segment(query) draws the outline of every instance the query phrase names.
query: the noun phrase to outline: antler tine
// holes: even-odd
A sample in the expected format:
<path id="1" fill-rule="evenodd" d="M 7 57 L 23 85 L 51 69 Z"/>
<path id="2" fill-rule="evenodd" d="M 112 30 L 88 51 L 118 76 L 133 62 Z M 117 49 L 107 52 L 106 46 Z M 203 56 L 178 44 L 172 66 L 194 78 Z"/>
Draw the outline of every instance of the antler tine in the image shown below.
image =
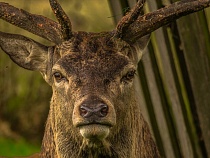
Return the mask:
<path id="1" fill-rule="evenodd" d="M 124 33 L 125 33 L 125 29 L 126 31 L 127 29 L 130 25 L 131 24 L 136 21 L 138 17 L 139 17 L 142 10 L 145 2 L 147 1 L 145 0 L 139 0 L 133 9 L 123 17 L 117 25 L 115 35 L 115 37 L 122 38 Z"/>
<path id="2" fill-rule="evenodd" d="M 42 16 L 29 13 L 28 12 L 21 9 L 19 9 L 8 4 L 3 2 L 0 2 L 0 19 L 2 19 L 14 25 L 24 29 L 32 33 L 44 38 L 57 44 L 61 43 L 63 41 L 61 31 L 60 25 L 52 20 L 48 18 Z"/>
<path id="3" fill-rule="evenodd" d="M 125 41 L 131 44 L 136 42 L 136 41 L 142 37 L 167 24 L 183 16 L 187 15 L 191 13 L 196 12 L 210 6 L 210 0 L 181 0 L 170 5 L 150 13 L 140 16 L 136 18 L 130 17 L 131 13 L 129 14 L 127 20 L 126 18 L 118 24 L 116 34 Z M 135 19 L 135 21 L 131 20 L 128 19 Z M 137 8 L 134 8 L 134 12 L 135 10 Z"/>
<path id="4" fill-rule="evenodd" d="M 64 40 L 68 40 L 73 36 L 72 31 L 72 29 L 70 20 L 67 15 L 64 11 L 60 5 L 57 0 L 49 0 L 51 7 L 53 11 L 56 16 L 57 19 L 61 26 L 61 30 L 63 37 Z"/>

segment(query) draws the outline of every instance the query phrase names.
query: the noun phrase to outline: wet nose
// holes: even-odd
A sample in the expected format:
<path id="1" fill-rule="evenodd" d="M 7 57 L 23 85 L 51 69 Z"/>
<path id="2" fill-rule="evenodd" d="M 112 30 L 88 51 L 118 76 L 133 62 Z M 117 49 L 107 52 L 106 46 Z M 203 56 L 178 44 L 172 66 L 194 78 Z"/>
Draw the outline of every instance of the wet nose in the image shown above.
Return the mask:
<path id="1" fill-rule="evenodd" d="M 92 116 L 103 117 L 107 116 L 108 112 L 108 107 L 107 105 L 102 103 L 99 103 L 94 106 L 90 106 L 86 104 L 82 104 L 79 108 L 80 114 L 83 118 L 87 118 L 86 119 L 91 117 Z"/>

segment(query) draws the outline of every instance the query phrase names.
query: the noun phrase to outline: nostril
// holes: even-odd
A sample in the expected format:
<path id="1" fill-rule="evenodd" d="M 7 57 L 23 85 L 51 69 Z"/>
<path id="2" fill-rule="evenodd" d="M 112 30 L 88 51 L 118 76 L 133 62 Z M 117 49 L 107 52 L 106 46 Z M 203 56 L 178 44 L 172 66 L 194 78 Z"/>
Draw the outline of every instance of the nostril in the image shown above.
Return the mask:
<path id="1" fill-rule="evenodd" d="M 100 110 L 98 111 L 99 113 L 100 118 L 101 117 L 105 117 L 108 113 L 108 106 L 104 104 L 103 103 L 100 107 Z"/>
<path id="2" fill-rule="evenodd" d="M 84 117 L 88 117 L 90 113 L 90 110 L 89 112 L 88 108 L 83 105 L 81 107 L 80 105 L 79 111 L 81 116 Z"/>

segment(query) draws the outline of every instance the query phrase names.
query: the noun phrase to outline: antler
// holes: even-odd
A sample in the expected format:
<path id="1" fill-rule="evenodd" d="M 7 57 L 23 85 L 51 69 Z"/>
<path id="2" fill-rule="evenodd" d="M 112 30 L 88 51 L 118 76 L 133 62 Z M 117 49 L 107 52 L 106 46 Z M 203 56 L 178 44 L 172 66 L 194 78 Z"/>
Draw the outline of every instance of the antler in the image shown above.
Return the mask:
<path id="1" fill-rule="evenodd" d="M 139 0 L 133 9 L 128 13 L 127 14 L 127 15 L 123 17 L 117 25 L 116 30 L 115 37 L 117 37 L 121 38 L 123 36 L 123 32 L 125 32 L 132 23 L 136 21 L 138 17 L 139 17 L 142 10 L 145 2 L 147 1 L 145 0 Z"/>
<path id="2" fill-rule="evenodd" d="M 140 38 L 148 34 L 164 25 L 165 25 L 181 17 L 186 15 L 203 9 L 210 6 L 210 0 L 184 0 L 177 2 L 165 7 L 150 13 L 148 13 L 142 16 L 138 16 L 138 13 L 142 10 L 142 6 L 144 2 L 144 0 L 139 0 L 138 3 L 133 10 L 122 19 L 118 24 L 115 32 L 115 36 L 121 38 L 129 43 L 133 43 L 137 41 Z"/>
<path id="3" fill-rule="evenodd" d="M 68 17 L 63 10 L 57 1 L 58 0 L 49 0 L 53 11 L 55 14 L 60 24 L 60 25 L 52 20 L 48 18 L 42 16 L 29 13 L 28 12 L 21 9 L 19 9 L 10 5 L 6 3 L 0 2 L 0 18 L 14 25 L 24 29 L 32 33 L 44 38 L 57 44 L 61 43 L 62 41 L 69 40 L 72 36 L 71 27 L 71 23 Z"/>
<path id="4" fill-rule="evenodd" d="M 49 0 L 51 7 L 53 11 L 56 16 L 56 17 L 59 22 L 61 26 L 61 30 L 63 37 L 64 40 L 69 40 L 73 35 L 71 29 L 71 24 L 70 20 L 60 5 L 57 1 L 58 0 Z"/>
<path id="5" fill-rule="evenodd" d="M 29 13 L 21 9 L 16 8 L 6 3 L 0 2 L 0 18 L 14 25 L 24 29 L 32 33 L 44 38 L 57 44 L 61 43 L 63 40 L 62 34 L 61 31 L 61 26 L 57 23 L 52 20 L 42 16 Z"/>
<path id="6" fill-rule="evenodd" d="M 210 0 L 182 0 L 160 9 L 151 13 L 146 14 L 140 17 L 140 13 L 145 2 L 145 0 L 138 0 L 137 4 L 133 10 L 129 13 L 119 22 L 115 31 L 115 37 L 121 38 L 129 43 L 133 43 L 145 35 L 148 34 L 162 26 L 167 24 L 181 17 L 186 15 L 203 9 L 210 6 Z M 70 20 L 56 0 L 49 0 L 52 8 L 58 20 L 61 25 L 60 25 L 52 20 L 45 17 L 39 15 L 31 14 L 23 10 L 14 7 L 6 3 L 0 2 L 0 18 L 10 23 L 26 30 L 32 33 L 44 38 L 57 44 L 61 43 L 62 41 L 70 39 L 72 37 L 71 24 Z"/>

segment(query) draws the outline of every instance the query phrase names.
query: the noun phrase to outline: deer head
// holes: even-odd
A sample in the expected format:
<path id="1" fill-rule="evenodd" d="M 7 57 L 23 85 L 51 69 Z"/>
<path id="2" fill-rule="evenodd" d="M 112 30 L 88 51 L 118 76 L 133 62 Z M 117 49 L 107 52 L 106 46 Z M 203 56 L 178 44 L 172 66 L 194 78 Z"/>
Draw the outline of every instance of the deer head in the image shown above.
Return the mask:
<path id="1" fill-rule="evenodd" d="M 96 146 L 97 148 L 101 146 L 109 146 L 107 139 L 112 139 L 117 132 L 109 132 L 114 130 L 120 132 L 128 119 L 121 119 L 126 116 L 129 117 L 134 100 L 132 96 L 133 84 L 133 80 L 138 62 L 141 58 L 143 49 L 145 48 L 150 36 L 141 38 L 130 44 L 120 38 L 120 31 L 116 31 L 99 33 L 73 32 L 71 29 L 71 24 L 69 19 L 60 6 L 55 0 L 50 0 L 51 6 L 60 24 L 61 36 L 60 42 L 56 45 L 51 47 L 45 46 L 21 35 L 17 35 L 0 32 L 0 46 L 10 57 L 18 65 L 26 69 L 40 71 L 47 83 L 52 86 L 53 92 L 49 114 L 50 122 L 54 135 L 56 135 L 55 144 L 62 144 L 62 146 L 68 146 L 70 141 L 82 142 L 88 146 Z M 63 154 L 62 150 L 66 149 L 58 145 L 59 149 L 58 153 Z M 109 147 L 106 148 L 107 152 L 110 153 Z M 80 136 L 74 133 L 80 133 Z"/>

